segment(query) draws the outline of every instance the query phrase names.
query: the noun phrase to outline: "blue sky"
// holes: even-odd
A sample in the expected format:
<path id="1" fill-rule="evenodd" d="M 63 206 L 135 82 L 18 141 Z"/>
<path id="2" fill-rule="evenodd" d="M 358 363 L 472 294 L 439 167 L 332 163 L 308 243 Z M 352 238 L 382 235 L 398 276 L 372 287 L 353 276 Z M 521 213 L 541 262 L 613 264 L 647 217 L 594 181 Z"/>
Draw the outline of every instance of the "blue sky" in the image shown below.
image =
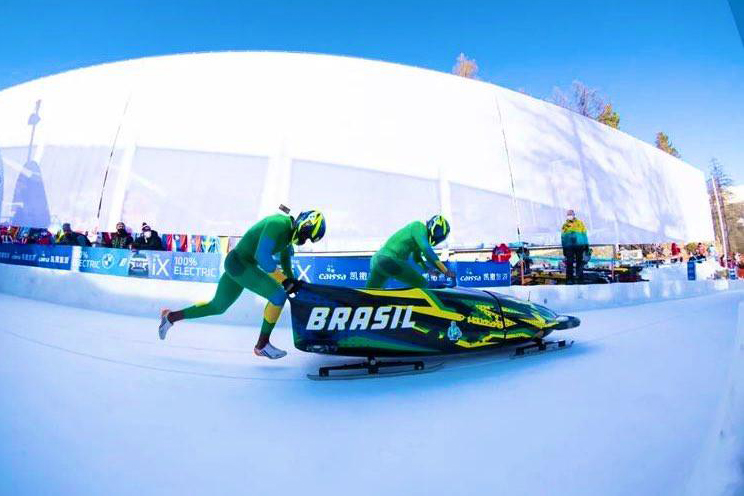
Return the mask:
<path id="1" fill-rule="evenodd" d="M 652 143 L 657 130 L 665 130 L 686 161 L 704 170 L 713 155 L 719 159 L 738 183 L 744 183 L 744 49 L 727 0 L 672 0 L 470 1 L 347 1 L 231 0 L 195 1 L 83 0 L 57 1 L 5 0 L 0 3 L 0 88 L 69 69 L 105 62 L 152 55 L 211 50 L 293 50 L 357 56 L 449 71 L 460 51 L 477 60 L 481 79 L 543 98 L 549 97 L 554 86 L 567 88 L 575 78 L 599 89 L 612 103 L 621 116 L 621 130 Z"/>

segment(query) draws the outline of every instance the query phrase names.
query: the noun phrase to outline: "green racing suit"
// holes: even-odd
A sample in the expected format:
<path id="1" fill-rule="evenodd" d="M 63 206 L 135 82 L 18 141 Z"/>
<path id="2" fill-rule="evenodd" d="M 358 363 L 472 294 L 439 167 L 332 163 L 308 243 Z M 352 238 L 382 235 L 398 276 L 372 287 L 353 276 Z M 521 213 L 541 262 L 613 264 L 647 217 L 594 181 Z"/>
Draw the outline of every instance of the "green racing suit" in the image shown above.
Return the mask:
<path id="1" fill-rule="evenodd" d="M 426 279 L 409 262 L 410 258 L 424 271 L 429 270 L 427 263 L 443 272 L 444 267 L 431 246 L 425 224 L 419 221 L 414 221 L 393 234 L 376 254 L 372 257 L 370 267 L 370 275 L 366 285 L 367 288 L 384 288 L 386 282 L 391 278 L 399 281 L 408 286 L 421 288 L 427 285 Z"/>

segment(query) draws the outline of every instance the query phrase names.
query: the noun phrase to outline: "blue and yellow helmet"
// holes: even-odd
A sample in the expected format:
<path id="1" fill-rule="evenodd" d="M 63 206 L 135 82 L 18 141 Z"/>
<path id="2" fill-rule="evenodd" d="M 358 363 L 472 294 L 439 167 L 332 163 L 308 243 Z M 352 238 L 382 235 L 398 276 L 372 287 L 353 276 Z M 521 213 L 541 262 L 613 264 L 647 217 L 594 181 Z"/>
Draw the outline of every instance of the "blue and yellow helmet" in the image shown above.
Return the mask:
<path id="1" fill-rule="evenodd" d="M 446 239 L 450 231 L 450 226 L 447 220 L 442 215 L 434 215 L 426 224 L 429 241 L 432 245 L 436 245 Z"/>
<path id="2" fill-rule="evenodd" d="M 294 221 L 292 237 L 292 243 L 298 245 L 304 244 L 308 239 L 313 243 L 318 241 L 324 236 L 326 225 L 324 217 L 320 211 L 314 210 L 308 210 L 300 213 Z"/>

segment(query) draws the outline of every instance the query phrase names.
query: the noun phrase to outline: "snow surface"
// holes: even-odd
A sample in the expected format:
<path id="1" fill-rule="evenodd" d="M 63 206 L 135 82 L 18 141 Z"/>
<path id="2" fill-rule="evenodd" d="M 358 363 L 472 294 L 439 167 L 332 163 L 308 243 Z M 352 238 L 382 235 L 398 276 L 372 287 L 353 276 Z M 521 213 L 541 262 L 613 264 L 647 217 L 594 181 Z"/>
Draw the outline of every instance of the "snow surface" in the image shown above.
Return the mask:
<path id="1" fill-rule="evenodd" d="M 272 342 L 291 351 L 288 357 L 273 363 L 251 355 L 257 329 L 191 322 L 177 324 L 165 342 L 158 341 L 155 320 L 84 310 L 0 294 L 0 494 L 356 494 L 454 495 L 495 494 L 645 495 L 650 494 L 742 494 L 741 481 L 705 472 L 706 465 L 724 453 L 741 458 L 741 447 L 720 451 L 714 435 L 725 420 L 727 429 L 743 428 L 741 417 L 731 418 L 726 404 L 741 404 L 741 396 L 730 397 L 741 388 L 732 364 L 742 359 L 737 329 L 738 303 L 744 299 L 743 291 L 726 291 L 707 296 L 578 313 L 583 325 L 564 334 L 577 342 L 570 350 L 511 361 L 505 352 L 451 360 L 440 372 L 419 376 L 317 384 L 303 375 L 335 359 L 295 351 L 288 328 L 278 328 Z"/>

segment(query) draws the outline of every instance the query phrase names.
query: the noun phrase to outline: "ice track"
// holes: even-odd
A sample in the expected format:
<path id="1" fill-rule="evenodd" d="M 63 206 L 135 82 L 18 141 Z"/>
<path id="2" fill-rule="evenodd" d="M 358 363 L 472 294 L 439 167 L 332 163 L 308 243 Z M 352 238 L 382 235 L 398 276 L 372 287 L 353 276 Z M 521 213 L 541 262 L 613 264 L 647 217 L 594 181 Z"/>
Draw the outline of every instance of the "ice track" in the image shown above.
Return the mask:
<path id="1" fill-rule="evenodd" d="M 708 439 L 728 380 L 737 323 L 737 308 L 744 292 L 731 291 L 703 297 L 580 313 L 582 327 L 561 334 L 577 341 L 571 350 L 510 361 L 507 352 L 450 360 L 442 371 L 427 375 L 352 382 L 318 383 L 305 379 L 305 373 L 341 359 L 306 354 L 293 349 L 289 329 L 277 329 L 273 342 L 291 353 L 275 363 L 252 355 L 257 328 L 179 322 L 164 343 L 157 338 L 157 318 L 147 319 L 77 309 L 0 294 L 0 494 L 367 494 L 444 495 L 475 494 L 683 494 Z"/>

